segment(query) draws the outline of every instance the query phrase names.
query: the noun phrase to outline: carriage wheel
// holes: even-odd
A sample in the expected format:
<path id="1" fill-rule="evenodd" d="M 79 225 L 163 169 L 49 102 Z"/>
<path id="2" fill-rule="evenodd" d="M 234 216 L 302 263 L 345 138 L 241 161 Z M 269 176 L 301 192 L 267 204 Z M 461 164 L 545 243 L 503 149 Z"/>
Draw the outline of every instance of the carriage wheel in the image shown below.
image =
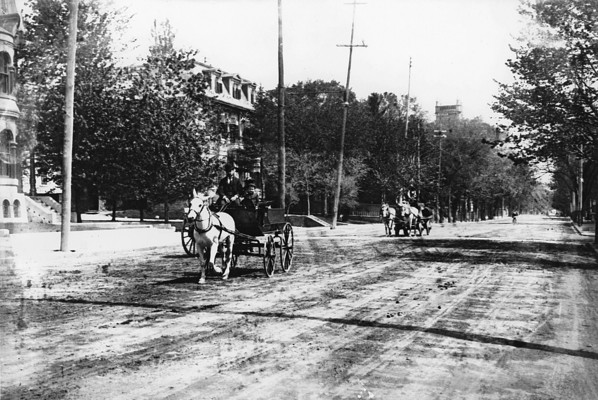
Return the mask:
<path id="1" fill-rule="evenodd" d="M 283 272 L 288 272 L 291 266 L 293 257 L 294 247 L 294 238 L 292 226 L 290 223 L 285 223 L 282 232 L 280 247 L 280 260 L 281 268 Z"/>
<path id="2" fill-rule="evenodd" d="M 181 231 L 181 237 L 182 245 L 187 255 L 193 256 L 197 255 L 196 244 L 193 235 L 193 221 L 185 217 Z"/>
<path id="3" fill-rule="evenodd" d="M 275 267 L 276 256 L 276 252 L 273 239 L 271 235 L 269 235 L 266 242 L 264 244 L 263 258 L 264 270 L 267 276 L 270 277 L 273 275 Z"/>

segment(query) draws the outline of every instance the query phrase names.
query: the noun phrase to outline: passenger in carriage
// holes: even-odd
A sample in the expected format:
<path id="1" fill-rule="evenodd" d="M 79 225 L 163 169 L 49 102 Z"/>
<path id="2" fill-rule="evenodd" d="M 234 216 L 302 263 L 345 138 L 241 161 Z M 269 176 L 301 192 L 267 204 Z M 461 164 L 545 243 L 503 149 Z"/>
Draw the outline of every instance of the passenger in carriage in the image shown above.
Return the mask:
<path id="1" fill-rule="evenodd" d="M 252 179 L 246 179 L 245 193 L 243 199 L 240 204 L 246 209 L 249 210 L 257 210 L 260 199 L 256 189 L 256 185 Z"/>
<path id="2" fill-rule="evenodd" d="M 238 177 L 235 176 L 235 166 L 232 164 L 226 164 L 225 166 L 226 176 L 220 180 L 218 188 L 216 193 L 220 196 L 218 202 L 220 207 L 231 202 L 235 205 L 240 206 L 240 198 L 243 193 L 243 188 Z"/>

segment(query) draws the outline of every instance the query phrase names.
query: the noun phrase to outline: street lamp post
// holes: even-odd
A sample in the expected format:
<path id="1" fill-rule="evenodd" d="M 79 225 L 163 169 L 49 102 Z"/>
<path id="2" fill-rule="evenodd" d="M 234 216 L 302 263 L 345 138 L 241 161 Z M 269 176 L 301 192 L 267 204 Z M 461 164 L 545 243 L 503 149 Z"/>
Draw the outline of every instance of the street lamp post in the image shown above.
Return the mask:
<path id="1" fill-rule="evenodd" d="M 442 174 L 441 171 L 442 149 L 442 139 L 446 137 L 446 130 L 434 130 L 435 137 L 439 138 L 439 148 L 438 171 L 437 193 L 436 198 L 436 214 L 437 222 L 442 222 L 441 216 L 440 200 L 441 178 Z"/>

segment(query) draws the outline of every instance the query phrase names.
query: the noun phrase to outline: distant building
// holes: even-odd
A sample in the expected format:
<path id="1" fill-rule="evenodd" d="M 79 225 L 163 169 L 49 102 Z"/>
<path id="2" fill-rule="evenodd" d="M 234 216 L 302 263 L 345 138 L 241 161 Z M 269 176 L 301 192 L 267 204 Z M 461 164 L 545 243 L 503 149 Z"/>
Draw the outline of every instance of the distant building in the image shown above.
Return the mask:
<path id="1" fill-rule="evenodd" d="M 260 159 L 245 159 L 242 155 L 245 145 L 243 135 L 244 129 L 249 126 L 251 117 L 255 111 L 254 106 L 257 88 L 257 84 L 241 77 L 238 73 L 230 73 L 205 63 L 200 62 L 198 67 L 203 73 L 208 83 L 206 95 L 214 100 L 220 109 L 219 116 L 220 127 L 223 138 L 219 147 L 219 157 L 229 162 L 237 164 L 241 179 L 251 177 L 260 185 Z"/>
<path id="2" fill-rule="evenodd" d="M 16 123 L 20 114 L 16 99 L 15 86 L 15 77 L 14 46 L 21 20 L 14 0 L 0 0 L 0 201 L 2 205 L 2 211 L 0 215 L 0 222 L 4 223 L 21 222 L 28 222 L 27 206 L 26 199 L 21 190 L 21 170 L 17 148 L 17 139 L 18 133 Z"/>
<path id="3" fill-rule="evenodd" d="M 457 99 L 456 104 L 452 105 L 440 105 L 436 102 L 435 110 L 436 122 L 437 127 L 441 130 L 445 130 L 452 129 L 456 124 L 460 120 L 462 112 L 462 106 Z"/>

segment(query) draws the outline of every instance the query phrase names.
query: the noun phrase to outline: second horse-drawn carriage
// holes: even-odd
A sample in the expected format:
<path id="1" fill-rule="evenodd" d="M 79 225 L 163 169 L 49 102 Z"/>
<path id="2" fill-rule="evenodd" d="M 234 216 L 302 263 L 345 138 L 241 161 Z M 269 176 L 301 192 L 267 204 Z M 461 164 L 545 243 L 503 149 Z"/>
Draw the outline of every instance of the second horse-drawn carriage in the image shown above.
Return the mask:
<path id="1" fill-rule="evenodd" d="M 254 209 L 247 209 L 230 205 L 217 212 L 211 211 L 207 204 L 207 198 L 194 193 L 194 197 L 191 201 L 184 220 L 181 232 L 182 244 L 186 254 L 199 257 L 201 270 L 200 283 L 204 282 L 206 269 L 222 273 L 223 279 L 227 278 L 231 268 L 235 268 L 239 263 L 239 256 L 258 257 L 262 259 L 264 272 L 268 278 L 272 276 L 278 263 L 282 272 L 288 272 L 291 267 L 293 259 L 294 243 L 293 227 L 285 218 L 284 208 L 271 208 L 271 202 L 262 202 Z M 222 271 L 215 264 L 215 258 L 222 258 L 224 270 Z"/>
<path id="2" fill-rule="evenodd" d="M 418 235 L 422 236 L 424 230 L 429 236 L 431 228 L 431 224 L 433 217 L 433 211 L 427 207 L 421 206 L 419 209 L 411 206 L 405 202 L 401 202 L 392 208 L 388 203 L 383 203 L 381 209 L 380 214 L 385 226 L 385 231 L 387 236 L 391 236 L 394 230 L 395 235 L 398 236 L 402 233 L 406 236 Z"/>

